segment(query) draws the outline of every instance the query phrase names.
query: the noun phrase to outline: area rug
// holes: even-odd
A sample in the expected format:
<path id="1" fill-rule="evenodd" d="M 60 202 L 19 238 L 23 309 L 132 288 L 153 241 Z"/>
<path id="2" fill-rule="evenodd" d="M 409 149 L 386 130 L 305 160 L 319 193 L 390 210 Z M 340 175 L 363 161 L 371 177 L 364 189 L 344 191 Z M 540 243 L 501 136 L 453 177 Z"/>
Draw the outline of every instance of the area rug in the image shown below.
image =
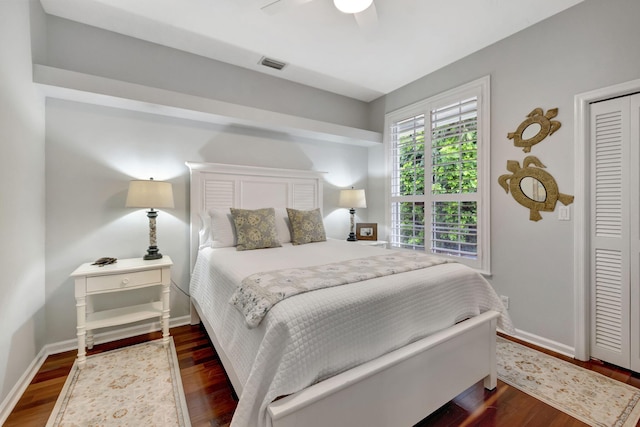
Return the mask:
<path id="1" fill-rule="evenodd" d="M 163 345 L 161 340 L 157 340 L 89 356 L 83 369 L 79 369 L 75 362 L 48 421 L 47 427 L 104 426 L 172 426 L 189 427 L 190 423 L 182 385 L 174 343 L 172 337 L 167 345 Z"/>
<path id="2" fill-rule="evenodd" d="M 497 344 L 498 378 L 508 384 L 556 408 L 589 425 L 601 427 L 607 426 L 626 427 L 635 426 L 640 418 L 640 390 L 626 384 L 508 340 L 498 338 Z"/>

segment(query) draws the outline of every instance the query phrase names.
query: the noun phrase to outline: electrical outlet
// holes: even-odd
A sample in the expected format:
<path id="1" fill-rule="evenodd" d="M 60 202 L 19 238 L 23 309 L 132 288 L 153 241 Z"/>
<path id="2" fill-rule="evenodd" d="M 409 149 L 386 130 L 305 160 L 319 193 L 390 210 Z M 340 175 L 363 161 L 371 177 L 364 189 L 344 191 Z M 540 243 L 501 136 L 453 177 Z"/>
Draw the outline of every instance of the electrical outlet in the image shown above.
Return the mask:
<path id="1" fill-rule="evenodd" d="M 508 311 L 509 308 L 509 298 L 508 296 L 500 295 L 500 298 L 503 304 Z"/>

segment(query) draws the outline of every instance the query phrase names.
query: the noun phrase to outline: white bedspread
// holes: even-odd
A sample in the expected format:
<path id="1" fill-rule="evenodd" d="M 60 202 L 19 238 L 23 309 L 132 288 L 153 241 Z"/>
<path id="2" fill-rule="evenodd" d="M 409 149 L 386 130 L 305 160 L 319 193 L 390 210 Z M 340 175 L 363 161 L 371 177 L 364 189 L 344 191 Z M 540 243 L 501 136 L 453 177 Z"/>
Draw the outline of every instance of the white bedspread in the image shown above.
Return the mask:
<path id="1" fill-rule="evenodd" d="M 232 427 L 261 427 L 270 425 L 265 408 L 277 397 L 287 395 L 452 325 L 457 322 L 491 309 L 504 313 L 497 326 L 509 332 L 513 327 L 499 298 L 485 279 L 464 265 L 452 263 L 296 295 L 275 305 L 257 328 L 250 329 L 245 326 L 243 315 L 229 303 L 230 297 L 244 277 L 261 271 L 323 264 L 380 254 L 384 249 L 335 240 L 297 246 L 286 244 L 279 248 L 237 252 L 235 248 L 204 249 L 199 253 L 190 285 L 191 295 L 207 318 L 243 386 L 232 422 Z"/>

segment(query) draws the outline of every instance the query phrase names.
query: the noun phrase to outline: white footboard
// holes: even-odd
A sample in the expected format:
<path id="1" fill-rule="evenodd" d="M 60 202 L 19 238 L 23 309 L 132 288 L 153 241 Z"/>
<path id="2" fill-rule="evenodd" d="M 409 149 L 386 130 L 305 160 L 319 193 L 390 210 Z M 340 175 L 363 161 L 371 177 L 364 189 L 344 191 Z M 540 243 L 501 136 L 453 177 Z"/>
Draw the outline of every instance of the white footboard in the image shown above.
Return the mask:
<path id="1" fill-rule="evenodd" d="M 369 427 L 412 426 L 472 385 L 483 379 L 485 388 L 494 389 L 497 384 L 496 359 L 496 323 L 499 312 L 489 311 L 407 346 L 333 377 L 272 403 L 268 410 L 274 427 L 286 427 L 365 426 Z"/>

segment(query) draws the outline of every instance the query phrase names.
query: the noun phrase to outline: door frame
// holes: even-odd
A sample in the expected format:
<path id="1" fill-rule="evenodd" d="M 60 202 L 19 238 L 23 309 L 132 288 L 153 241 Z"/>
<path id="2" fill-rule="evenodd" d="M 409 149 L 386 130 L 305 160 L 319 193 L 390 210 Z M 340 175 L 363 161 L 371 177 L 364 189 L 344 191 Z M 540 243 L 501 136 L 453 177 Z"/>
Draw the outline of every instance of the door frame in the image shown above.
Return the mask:
<path id="1" fill-rule="evenodd" d="M 590 103 L 616 97 L 629 95 L 640 91 L 640 79 L 606 87 L 575 95 L 574 100 L 574 181 L 576 198 L 574 202 L 574 354 L 575 359 L 585 361 L 590 359 L 590 278 L 590 253 L 589 249 L 590 241 L 590 153 L 589 147 L 590 139 Z"/>

